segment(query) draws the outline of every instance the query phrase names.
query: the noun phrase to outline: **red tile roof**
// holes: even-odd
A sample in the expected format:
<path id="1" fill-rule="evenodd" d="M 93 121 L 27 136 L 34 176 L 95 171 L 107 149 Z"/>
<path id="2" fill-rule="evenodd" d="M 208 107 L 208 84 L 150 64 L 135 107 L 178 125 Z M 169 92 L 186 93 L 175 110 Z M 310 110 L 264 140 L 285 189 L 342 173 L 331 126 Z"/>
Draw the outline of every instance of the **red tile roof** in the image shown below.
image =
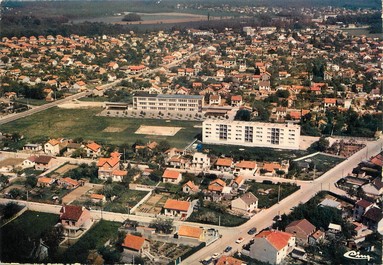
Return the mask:
<path id="1" fill-rule="evenodd" d="M 176 210 L 186 212 L 189 210 L 190 206 L 190 202 L 186 201 L 181 201 L 170 199 L 168 199 L 165 204 L 164 207 L 166 209 L 172 210 Z"/>
<path id="2" fill-rule="evenodd" d="M 90 143 L 85 146 L 94 152 L 97 152 L 101 147 L 101 146 L 94 142 Z"/>
<path id="3" fill-rule="evenodd" d="M 60 211 L 61 214 L 60 219 L 63 220 L 63 219 L 66 220 L 78 221 L 81 216 L 83 212 L 83 210 L 82 206 L 70 205 L 66 205 L 62 207 Z"/>
<path id="4" fill-rule="evenodd" d="M 174 170 L 166 169 L 165 172 L 164 172 L 162 177 L 168 179 L 176 179 L 180 176 L 180 172 Z"/>
<path id="5" fill-rule="evenodd" d="M 142 237 L 129 234 L 127 234 L 122 245 L 124 247 L 138 251 L 143 247 L 145 240 L 146 239 Z"/>
<path id="6" fill-rule="evenodd" d="M 195 238 L 200 238 L 201 234 L 203 233 L 203 229 L 196 227 L 181 225 L 179 228 L 178 234 L 179 236 L 183 236 Z"/>
<path id="7" fill-rule="evenodd" d="M 248 161 L 242 160 L 244 161 L 239 162 L 234 166 L 236 167 L 250 169 L 254 169 L 258 166 L 257 165 L 255 161 Z"/>
<path id="8" fill-rule="evenodd" d="M 292 236 L 291 234 L 285 232 L 277 231 L 264 231 L 254 237 L 257 238 L 263 238 L 267 240 L 273 247 L 279 251 L 280 250 L 285 247 Z"/>
<path id="9" fill-rule="evenodd" d="M 311 234 L 315 231 L 315 226 L 309 222 L 309 221 L 305 219 L 300 219 L 302 220 L 297 220 L 290 223 L 286 228 L 286 229 L 295 227 L 299 229 L 304 232 L 307 236 Z"/>
<path id="10" fill-rule="evenodd" d="M 217 265 L 241 265 L 245 263 L 240 260 L 229 256 L 223 256 L 219 258 L 216 264 Z"/>
<path id="11" fill-rule="evenodd" d="M 217 166 L 223 166 L 230 167 L 232 166 L 232 162 L 233 162 L 231 158 L 219 158 L 216 163 Z"/>

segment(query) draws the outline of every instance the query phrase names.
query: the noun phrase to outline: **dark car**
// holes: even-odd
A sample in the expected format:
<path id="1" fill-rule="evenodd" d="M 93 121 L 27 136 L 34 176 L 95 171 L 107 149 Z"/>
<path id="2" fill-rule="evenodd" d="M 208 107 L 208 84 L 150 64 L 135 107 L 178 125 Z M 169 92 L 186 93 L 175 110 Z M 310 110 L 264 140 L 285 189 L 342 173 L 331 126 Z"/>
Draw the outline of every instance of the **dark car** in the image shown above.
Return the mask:
<path id="1" fill-rule="evenodd" d="M 224 251 L 225 252 L 227 253 L 228 252 L 232 250 L 232 247 L 231 246 L 227 246 Z"/>
<path id="2" fill-rule="evenodd" d="M 257 231 L 258 230 L 254 227 L 252 228 L 248 231 L 249 236 L 250 235 L 252 235 L 256 233 Z"/>

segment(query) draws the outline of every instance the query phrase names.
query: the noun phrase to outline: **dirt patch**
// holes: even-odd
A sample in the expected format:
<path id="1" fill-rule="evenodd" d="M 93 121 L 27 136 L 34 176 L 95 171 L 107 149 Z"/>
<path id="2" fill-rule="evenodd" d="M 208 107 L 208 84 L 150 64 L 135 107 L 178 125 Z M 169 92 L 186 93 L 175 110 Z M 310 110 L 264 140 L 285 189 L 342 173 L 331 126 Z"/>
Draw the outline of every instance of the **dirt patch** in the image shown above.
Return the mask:
<path id="1" fill-rule="evenodd" d="M 70 170 L 78 167 L 78 165 L 67 164 L 63 166 L 54 171 L 54 173 L 57 173 L 61 175 L 64 174 Z"/>
<path id="2" fill-rule="evenodd" d="M 112 133 L 116 133 L 121 132 L 127 129 L 127 126 L 123 127 L 116 127 L 108 126 L 110 127 L 106 127 L 103 131 L 104 132 Z"/>
<path id="3" fill-rule="evenodd" d="M 2 167 L 13 166 L 17 165 L 23 162 L 24 160 L 25 159 L 17 158 L 7 158 L 5 159 L 0 161 L 0 168 Z"/>
<path id="4" fill-rule="evenodd" d="M 135 133 L 136 134 L 156 135 L 159 136 L 174 136 L 178 131 L 182 129 L 182 127 L 173 127 L 155 126 L 151 126 L 141 125 L 137 130 Z"/>
<path id="5" fill-rule="evenodd" d="M 84 185 L 86 186 L 81 186 L 75 189 L 68 194 L 62 198 L 62 203 L 64 204 L 68 204 L 78 199 L 88 191 L 92 189 L 92 187 L 88 186 Z"/>

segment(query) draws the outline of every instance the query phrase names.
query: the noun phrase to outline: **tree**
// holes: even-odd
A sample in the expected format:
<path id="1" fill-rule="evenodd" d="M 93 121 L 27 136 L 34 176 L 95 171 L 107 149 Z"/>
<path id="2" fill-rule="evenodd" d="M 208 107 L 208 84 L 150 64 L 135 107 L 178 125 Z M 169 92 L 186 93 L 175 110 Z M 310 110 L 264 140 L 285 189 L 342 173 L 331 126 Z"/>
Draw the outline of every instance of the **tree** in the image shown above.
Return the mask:
<path id="1" fill-rule="evenodd" d="M 142 20 L 141 16 L 136 13 L 130 13 L 126 15 L 125 15 L 123 19 L 121 20 L 124 21 L 130 22 L 135 21 L 142 21 Z"/>
<path id="2" fill-rule="evenodd" d="M 326 151 L 329 147 L 329 141 L 324 137 L 320 137 L 320 139 L 316 142 L 312 144 L 312 148 L 318 151 L 322 152 Z"/>
<path id="3" fill-rule="evenodd" d="M 26 185 L 32 188 L 34 188 L 37 184 L 37 178 L 34 176 L 28 176 L 26 179 Z"/>
<path id="4" fill-rule="evenodd" d="M 4 219 L 8 219 L 12 217 L 20 210 L 20 206 L 16 203 L 12 202 L 8 202 L 10 203 L 7 203 L 3 210 L 3 217 Z"/>
<path id="5" fill-rule="evenodd" d="M 61 226 L 54 226 L 43 236 L 43 240 L 45 244 L 49 247 L 49 257 L 51 257 L 55 255 L 57 253 L 58 247 L 60 243 L 63 239 L 64 238 L 63 227 Z"/>
<path id="6" fill-rule="evenodd" d="M 170 149 L 170 145 L 168 141 L 164 140 L 163 140 L 161 141 L 160 141 L 157 147 L 157 148 L 160 152 L 164 152 L 169 149 Z"/>
<path id="7" fill-rule="evenodd" d="M 156 232 L 161 232 L 166 234 L 170 234 L 172 232 L 173 228 L 173 219 L 167 219 L 157 218 L 157 219 L 152 221 L 149 226 L 151 228 L 155 228 L 156 230 Z"/>
<path id="8" fill-rule="evenodd" d="M 236 114 L 234 118 L 234 120 L 245 121 L 250 121 L 251 114 L 248 110 L 242 109 L 240 110 L 239 110 Z"/>
<path id="9" fill-rule="evenodd" d="M 290 92 L 287 90 L 279 90 L 276 92 L 276 96 L 280 98 L 288 98 L 290 96 Z"/>

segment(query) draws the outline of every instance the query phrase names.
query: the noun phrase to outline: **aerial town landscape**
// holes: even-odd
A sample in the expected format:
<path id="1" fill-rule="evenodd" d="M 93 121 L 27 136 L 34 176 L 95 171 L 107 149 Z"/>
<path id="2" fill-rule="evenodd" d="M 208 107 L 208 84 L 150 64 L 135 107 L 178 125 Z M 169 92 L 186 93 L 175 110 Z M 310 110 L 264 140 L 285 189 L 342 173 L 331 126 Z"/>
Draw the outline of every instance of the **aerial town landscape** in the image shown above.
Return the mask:
<path id="1" fill-rule="evenodd" d="M 283 0 L 183 0 L 17 1 L 1 1 L 0 39 L 0 264 L 29 264 L 215 264 L 219 265 L 314 264 L 382 264 L 383 208 L 383 42 L 382 3 L 378 1 Z"/>

